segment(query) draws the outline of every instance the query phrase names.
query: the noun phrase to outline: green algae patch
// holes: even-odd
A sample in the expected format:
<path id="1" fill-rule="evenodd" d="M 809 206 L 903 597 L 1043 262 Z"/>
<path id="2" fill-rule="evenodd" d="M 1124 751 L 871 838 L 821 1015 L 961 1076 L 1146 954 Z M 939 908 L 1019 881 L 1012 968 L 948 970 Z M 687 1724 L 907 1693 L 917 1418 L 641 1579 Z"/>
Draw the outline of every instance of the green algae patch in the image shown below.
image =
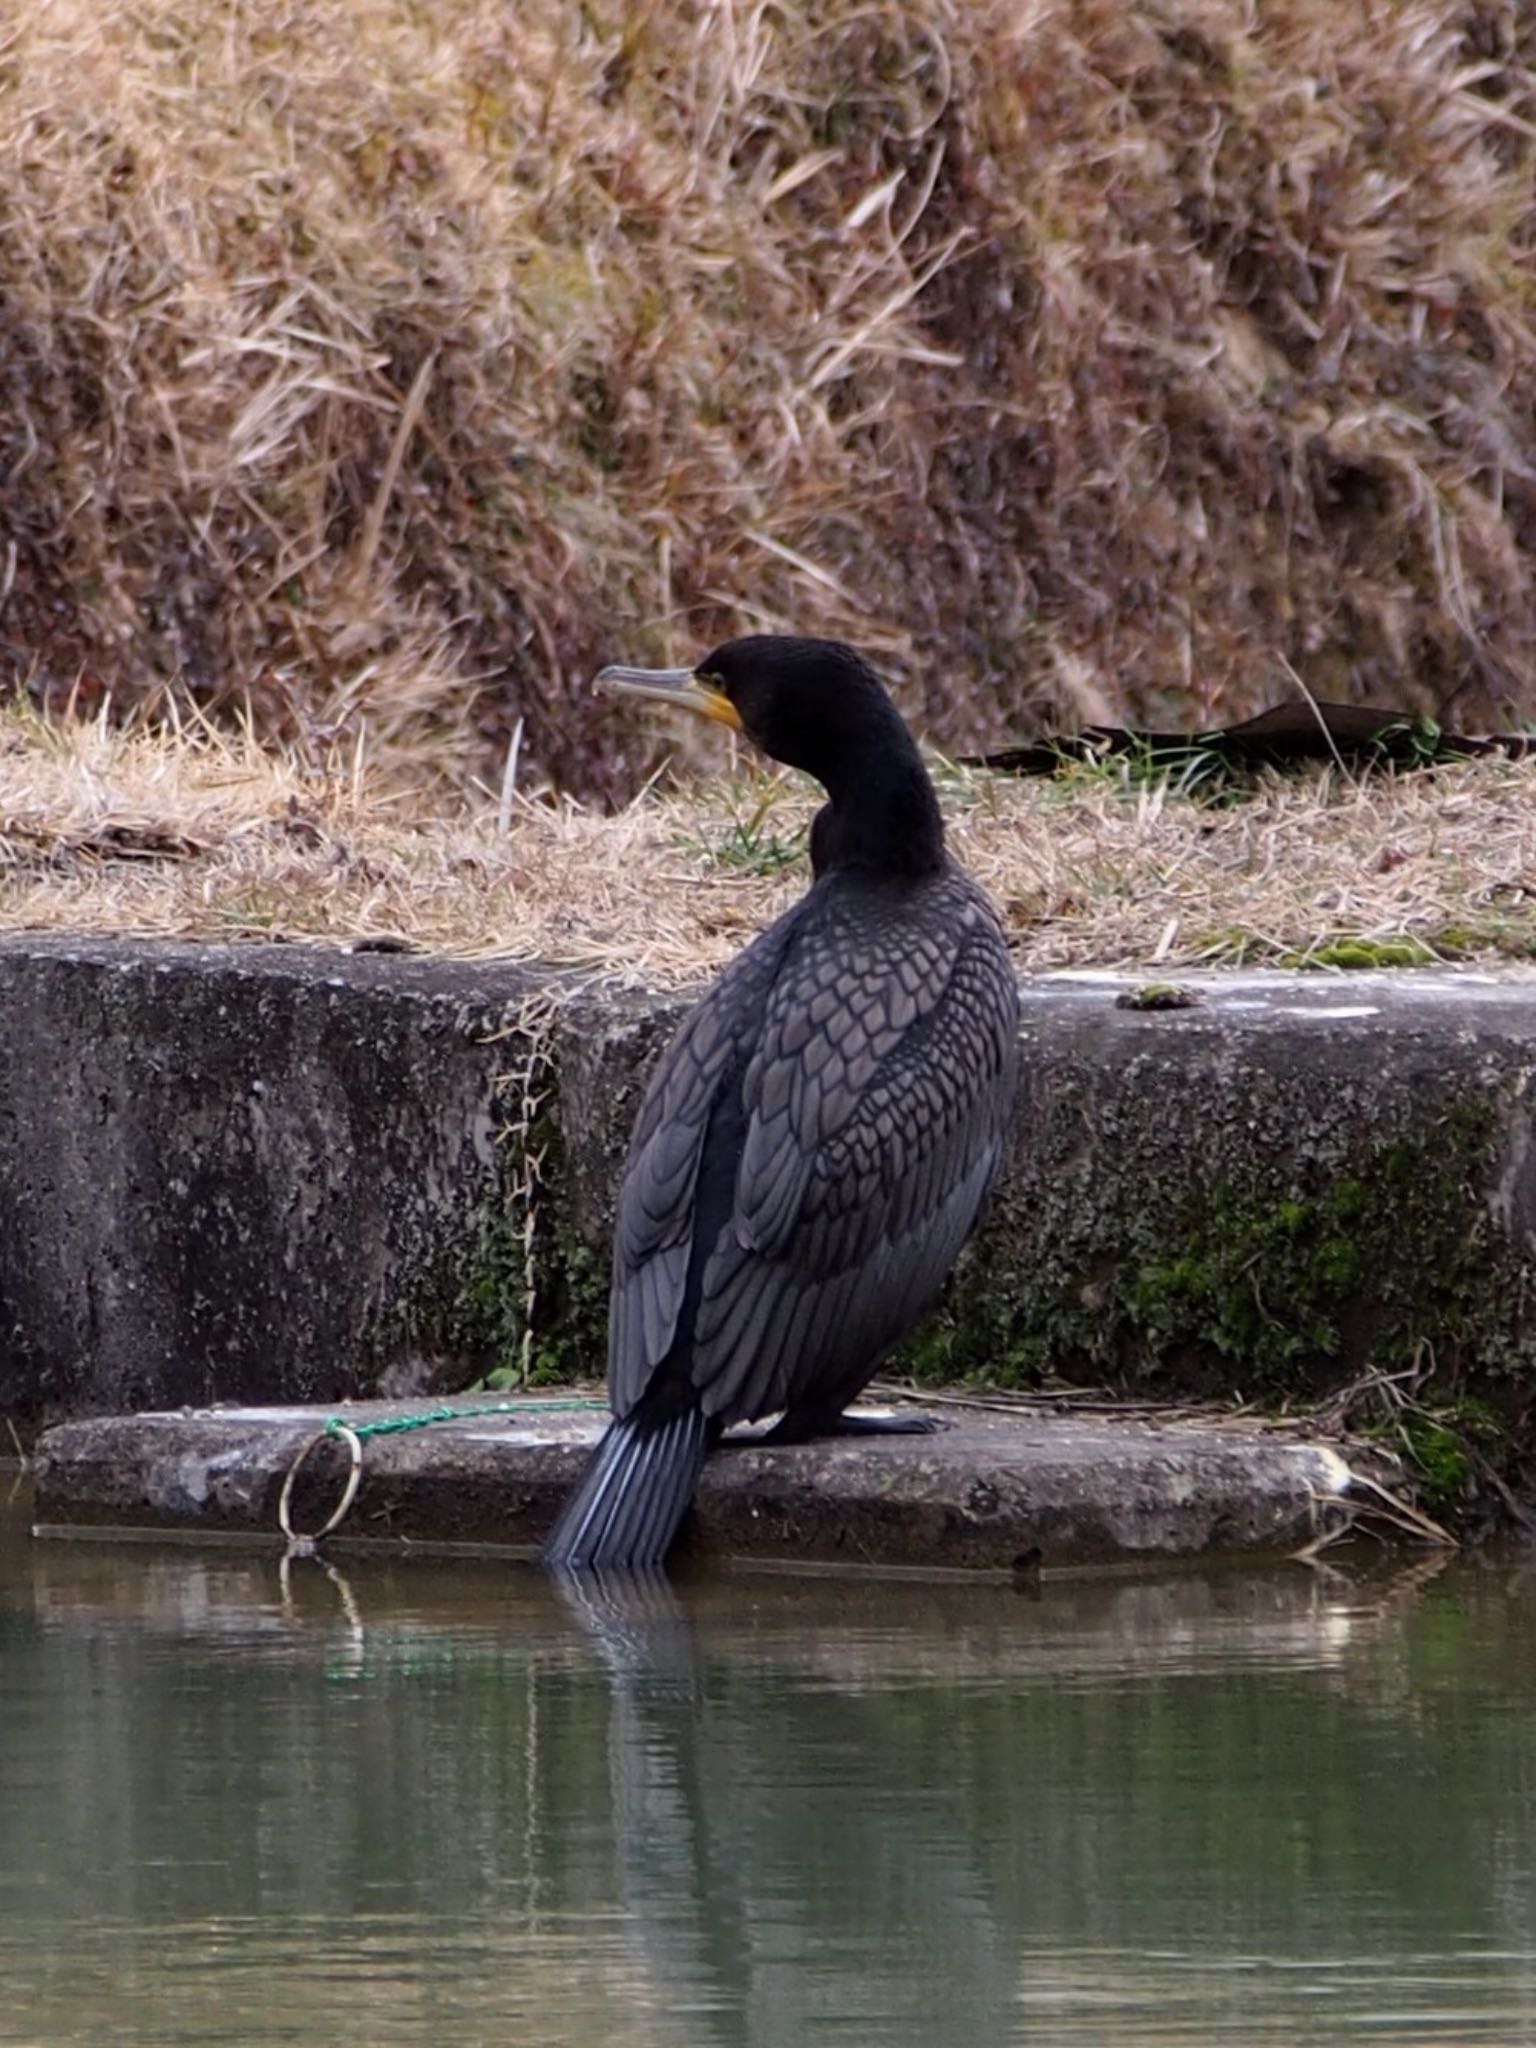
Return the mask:
<path id="1" fill-rule="evenodd" d="M 540 1266 L 541 1293 L 536 1299 L 528 1374 L 529 1385 L 557 1385 L 603 1377 L 606 1369 L 610 1262 L 607 1251 L 596 1252 L 567 1228 L 555 1230 L 549 1258 Z"/>
<path id="2" fill-rule="evenodd" d="M 1172 1255 L 1141 1258 L 1127 1275 L 1119 1306 L 1133 1342 L 1144 1348 L 1146 1366 L 1183 1346 L 1207 1349 L 1236 1368 L 1246 1386 L 1284 1393 L 1345 1362 L 1363 1342 L 1367 1365 L 1402 1365 L 1435 1339 L 1464 1340 L 1475 1331 L 1481 1238 L 1467 1176 L 1481 1148 L 1468 1140 L 1463 1160 L 1440 1132 L 1420 1143 L 1393 1140 L 1365 1159 L 1358 1170 L 1301 1190 L 1219 1181 L 1171 1221 Z"/>
<path id="3" fill-rule="evenodd" d="M 1377 939 L 1343 937 L 1319 943 L 1303 952 L 1282 956 L 1280 966 L 1312 970 L 1362 971 L 1421 967 L 1441 964 L 1446 955 L 1434 945 L 1412 934 L 1399 934 Z"/>
<path id="4" fill-rule="evenodd" d="M 522 1220 L 516 1204 L 500 1189 L 485 1205 L 461 1263 L 451 1325 L 453 1348 L 478 1375 L 469 1385 L 474 1391 L 502 1391 L 525 1382 L 524 1347 L 526 1279 Z"/>
<path id="5" fill-rule="evenodd" d="M 1444 1112 L 1414 1132 L 1341 1131 L 1332 1145 L 1317 1131 L 1292 1126 L 1287 1157 L 1273 1157 L 1251 1139 L 1229 1145 L 1210 1171 L 1178 1145 L 1158 1163 L 1153 1108 L 1133 1154 L 1097 1152 L 1098 1176 L 1035 1176 L 1024 1196 L 1010 1188 L 931 1324 L 903 1348 L 897 1364 L 918 1380 L 972 1379 L 1006 1387 L 1036 1386 L 1047 1373 L 1127 1389 L 1284 1403 L 1312 1399 L 1363 1374 L 1421 1368 L 1427 1380 L 1458 1387 L 1470 1373 L 1506 1381 L 1536 1367 L 1536 1341 L 1524 1320 L 1529 1264 L 1495 1227 L 1486 1188 L 1499 1130 L 1495 1111 L 1484 1101 Z M 1424 1438 L 1431 1493 L 1438 1499 L 1456 1479 Z"/>

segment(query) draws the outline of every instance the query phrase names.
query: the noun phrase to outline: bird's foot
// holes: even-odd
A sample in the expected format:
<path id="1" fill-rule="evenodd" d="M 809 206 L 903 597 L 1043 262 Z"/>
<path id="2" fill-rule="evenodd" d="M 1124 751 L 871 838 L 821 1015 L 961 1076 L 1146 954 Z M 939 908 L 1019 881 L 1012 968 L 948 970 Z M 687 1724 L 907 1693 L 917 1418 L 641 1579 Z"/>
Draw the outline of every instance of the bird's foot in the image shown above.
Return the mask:
<path id="1" fill-rule="evenodd" d="M 828 1437 L 859 1437 L 925 1435 L 936 1433 L 948 1426 L 944 1419 L 919 1411 L 904 1411 L 893 1414 L 848 1414 L 844 1413 L 788 1414 L 756 1441 L 763 1446 L 786 1446 Z"/>
<path id="2" fill-rule="evenodd" d="M 838 1418 L 828 1433 L 845 1436 L 925 1435 L 938 1433 L 949 1426 L 944 1418 L 921 1411 L 904 1411 L 887 1415 L 843 1415 Z"/>

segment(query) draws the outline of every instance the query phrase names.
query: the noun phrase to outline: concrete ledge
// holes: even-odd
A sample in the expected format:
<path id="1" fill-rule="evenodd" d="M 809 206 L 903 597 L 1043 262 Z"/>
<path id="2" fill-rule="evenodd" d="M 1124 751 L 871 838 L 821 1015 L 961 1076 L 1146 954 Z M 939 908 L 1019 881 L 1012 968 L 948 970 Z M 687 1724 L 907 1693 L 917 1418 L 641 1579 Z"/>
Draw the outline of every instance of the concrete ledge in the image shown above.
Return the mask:
<path id="1" fill-rule="evenodd" d="M 1237 1424 L 1228 1427 L 969 1411 L 929 1438 L 839 1440 L 789 1449 L 725 1447 L 707 1464 L 691 1526 L 694 1553 L 847 1565 L 1011 1570 L 1227 1551 L 1292 1549 L 1316 1530 L 1319 1505 L 1346 1492 L 1351 1472 L 1338 1450 Z M 282 1408 L 153 1414 L 62 1424 L 42 1437 L 35 1473 L 36 1518 L 42 1526 L 276 1535 L 283 1477 L 326 1418 L 318 1411 Z M 328 1550 L 366 1542 L 392 1547 L 447 1543 L 532 1547 L 545 1535 L 604 1418 L 528 1402 L 514 1415 L 494 1413 L 366 1440 L 360 1492 Z M 290 1520 L 299 1532 L 318 1530 L 339 1500 L 350 1460 L 341 1442 L 319 1446 L 300 1469 Z M 350 1404 L 343 1417 L 362 1424 L 400 1412 L 393 1404 Z"/>
<path id="2" fill-rule="evenodd" d="M 434 1395 L 521 1360 L 546 1377 L 601 1374 L 612 1192 L 644 1074 L 682 1007 L 514 967 L 275 946 L 212 946 L 14 936 L 0 943 L 0 1413 L 24 1423 L 146 1406 Z M 1184 1391 L 1290 1396 L 1413 1364 L 1513 1415 L 1536 1359 L 1536 974 L 1446 972 L 1187 976 L 1198 1000 L 1184 1007 L 1123 1007 L 1135 983 L 1117 976 L 1040 976 L 1024 984 L 1023 1085 L 1009 1159 L 985 1228 L 964 1257 L 939 1318 L 911 1344 L 905 1363 L 933 1377 L 979 1372 L 1026 1384 L 1043 1372 Z"/>

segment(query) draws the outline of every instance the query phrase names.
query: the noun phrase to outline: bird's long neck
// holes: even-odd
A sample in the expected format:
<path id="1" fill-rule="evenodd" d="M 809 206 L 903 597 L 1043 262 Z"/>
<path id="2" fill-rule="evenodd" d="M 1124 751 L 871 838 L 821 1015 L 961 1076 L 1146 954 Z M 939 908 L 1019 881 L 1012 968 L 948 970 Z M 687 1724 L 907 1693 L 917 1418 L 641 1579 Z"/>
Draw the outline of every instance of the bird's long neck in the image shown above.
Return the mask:
<path id="1" fill-rule="evenodd" d="M 836 869 L 853 869 L 912 880 L 940 869 L 944 860 L 944 826 L 933 784 L 911 740 L 902 727 L 899 745 L 889 745 L 849 770 L 824 777 L 830 800 L 813 821 L 810 846 L 813 869 L 818 876 Z"/>

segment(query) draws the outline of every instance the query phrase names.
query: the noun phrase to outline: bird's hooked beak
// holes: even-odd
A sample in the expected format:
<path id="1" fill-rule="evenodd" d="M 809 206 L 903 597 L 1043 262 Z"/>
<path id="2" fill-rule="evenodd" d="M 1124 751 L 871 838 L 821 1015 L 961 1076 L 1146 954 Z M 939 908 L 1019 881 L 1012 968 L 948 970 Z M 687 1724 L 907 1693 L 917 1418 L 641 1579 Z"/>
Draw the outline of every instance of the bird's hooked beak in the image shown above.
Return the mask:
<path id="1" fill-rule="evenodd" d="M 743 722 L 732 701 L 718 685 L 689 669 L 651 669 L 618 665 L 603 667 L 595 679 L 595 688 L 651 699 L 686 709 L 740 731 Z"/>

